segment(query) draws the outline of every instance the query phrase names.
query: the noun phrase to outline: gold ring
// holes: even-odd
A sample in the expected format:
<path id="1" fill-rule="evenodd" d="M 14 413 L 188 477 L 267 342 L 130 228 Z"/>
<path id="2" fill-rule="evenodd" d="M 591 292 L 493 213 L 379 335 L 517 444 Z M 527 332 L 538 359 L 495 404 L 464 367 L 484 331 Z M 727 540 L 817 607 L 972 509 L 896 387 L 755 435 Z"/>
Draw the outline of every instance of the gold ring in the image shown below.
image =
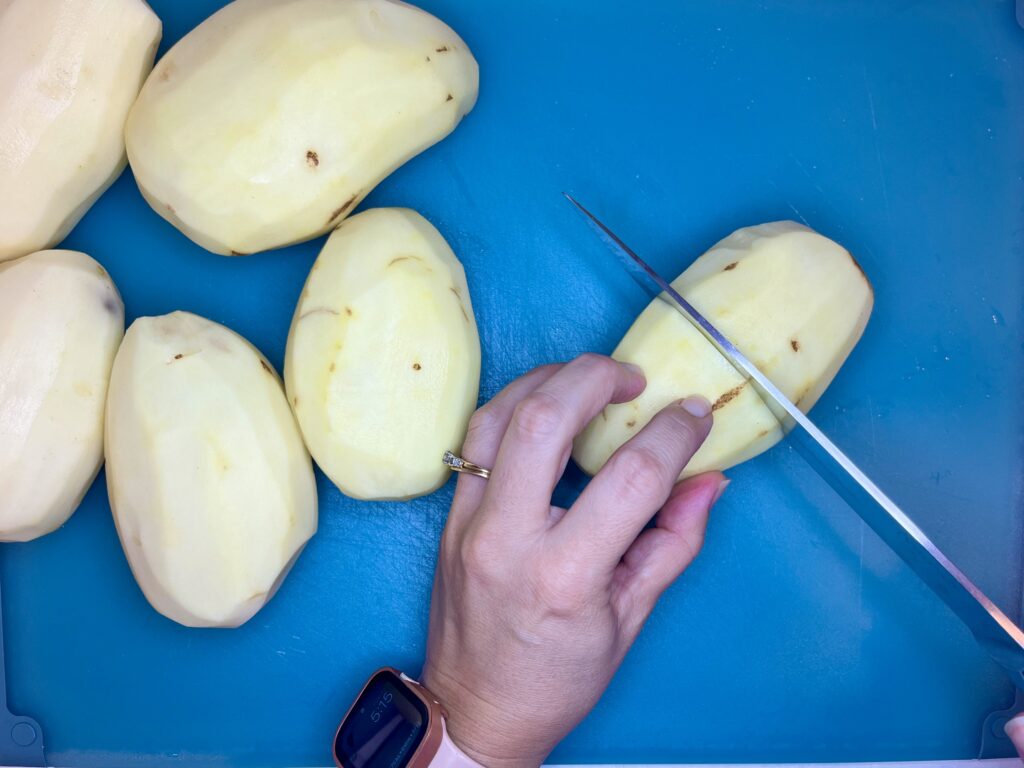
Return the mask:
<path id="1" fill-rule="evenodd" d="M 441 461 L 453 471 L 475 475 L 484 479 L 488 479 L 490 475 L 490 470 L 468 461 L 458 456 L 450 451 L 446 451 Z"/>

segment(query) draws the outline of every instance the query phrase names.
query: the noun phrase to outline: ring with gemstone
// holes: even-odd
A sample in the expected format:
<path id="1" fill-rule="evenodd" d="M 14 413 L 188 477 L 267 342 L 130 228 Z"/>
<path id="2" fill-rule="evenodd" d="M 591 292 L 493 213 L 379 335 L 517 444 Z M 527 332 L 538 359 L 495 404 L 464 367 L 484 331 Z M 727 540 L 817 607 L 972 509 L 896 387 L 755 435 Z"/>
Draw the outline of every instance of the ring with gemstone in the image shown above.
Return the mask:
<path id="1" fill-rule="evenodd" d="M 488 479 L 490 475 L 490 470 L 468 461 L 462 458 L 451 451 L 446 451 L 443 456 L 443 463 L 453 471 L 475 475 L 484 479 Z"/>

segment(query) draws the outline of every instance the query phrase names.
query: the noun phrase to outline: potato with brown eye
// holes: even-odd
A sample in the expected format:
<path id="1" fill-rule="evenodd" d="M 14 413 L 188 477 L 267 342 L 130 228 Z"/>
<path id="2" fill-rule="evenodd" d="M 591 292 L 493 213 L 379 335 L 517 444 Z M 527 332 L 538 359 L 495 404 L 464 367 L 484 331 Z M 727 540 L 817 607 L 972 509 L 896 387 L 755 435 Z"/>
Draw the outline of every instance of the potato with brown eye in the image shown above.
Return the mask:
<path id="1" fill-rule="evenodd" d="M 402 164 L 449 134 L 476 103 L 479 69 L 466 44 L 443 22 L 414 6 L 391 0 L 234 0 L 186 35 L 160 60 L 142 90 L 128 120 L 126 134 L 128 156 L 141 191 L 155 211 L 204 248 L 220 254 L 243 255 L 309 239 L 335 228 L 381 180 Z"/>
<path id="2" fill-rule="evenodd" d="M 235 627 L 249 619 L 271 598 L 317 526 L 317 497 L 312 464 L 285 398 L 280 380 L 266 359 L 245 339 L 222 325 L 184 311 L 162 316 L 138 318 L 128 330 L 113 366 L 108 397 L 105 446 L 108 492 L 119 537 L 138 584 L 154 609 L 186 626 Z"/>
<path id="3" fill-rule="evenodd" d="M 118 290 L 103 267 L 84 253 L 51 249 L 0 264 L 0 541 L 26 541 L 54 530 L 70 517 L 98 472 L 103 460 L 103 418 L 111 367 L 124 331 L 124 309 Z"/>
<path id="4" fill-rule="evenodd" d="M 805 413 L 811 408 L 827 387 L 861 336 L 872 309 L 873 295 L 870 283 L 851 255 L 837 243 L 795 222 L 776 222 L 737 230 L 698 259 L 673 282 L 673 287 L 742 351 L 764 373 Z M 673 400 L 695 394 L 704 395 L 713 405 L 714 424 L 710 435 L 683 472 L 683 477 L 714 469 L 722 470 L 751 458 L 775 445 L 782 437 L 781 426 L 754 390 L 702 334 L 668 302 L 655 298 L 639 316 L 612 354 L 615 359 L 640 365 L 648 379 L 645 391 L 632 402 L 607 406 L 576 440 L 573 457 L 586 472 L 596 474 L 616 449 L 642 428 L 656 412 Z"/>
<path id="5" fill-rule="evenodd" d="M 478 397 L 481 347 L 463 268 L 440 233 L 420 215 L 408 209 L 372 209 L 347 219 L 329 238 L 311 270 L 295 312 L 285 353 L 285 380 L 289 399 L 314 460 L 345 494 L 362 499 L 402 499 L 430 493 L 444 483 L 450 473 L 441 461 L 444 450 L 459 450 Z"/>

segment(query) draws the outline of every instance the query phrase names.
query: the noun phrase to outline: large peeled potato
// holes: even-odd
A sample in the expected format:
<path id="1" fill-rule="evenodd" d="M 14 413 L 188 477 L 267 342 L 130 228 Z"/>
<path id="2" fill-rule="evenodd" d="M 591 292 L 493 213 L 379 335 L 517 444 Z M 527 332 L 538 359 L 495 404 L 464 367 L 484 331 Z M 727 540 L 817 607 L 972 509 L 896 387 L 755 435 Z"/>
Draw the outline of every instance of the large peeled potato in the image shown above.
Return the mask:
<path id="1" fill-rule="evenodd" d="M 444 450 L 459 450 L 478 395 L 480 363 L 479 339 L 463 269 L 442 236 L 418 214 L 408 209 L 372 209 L 346 220 L 327 241 L 311 271 L 294 316 L 285 354 L 285 386 L 309 449 L 324 472 L 345 494 L 362 499 L 405 499 L 427 493 L 444 484 L 449 472 L 441 461 Z"/>
<path id="2" fill-rule="evenodd" d="M 124 331 L 124 311 L 119 293 L 103 267 L 82 252 L 44 251 L 0 264 L 0 541 L 23 541 L 48 533 L 67 521 L 98 472 L 103 458 L 103 416 L 112 361 Z"/>
<path id="3" fill-rule="evenodd" d="M 234 0 L 184 37 L 156 65 L 128 119 L 126 135 L 129 160 L 142 192 L 156 211 L 197 243 L 219 254 L 246 254 L 312 238 L 335 227 L 389 172 L 450 133 L 477 100 L 478 67 L 466 44 L 444 23 L 416 7 L 392 0 Z"/>
<path id="4" fill-rule="evenodd" d="M 20 256 L 59 243 L 125 166 L 124 129 L 126 116 L 153 61 L 162 25 L 143 0 L 0 0 L 0 260 Z"/>
<path id="5" fill-rule="evenodd" d="M 673 287 L 720 330 L 805 413 L 814 405 L 859 339 L 870 314 L 874 297 L 868 280 L 849 253 L 838 244 L 794 222 L 777 222 L 738 230 L 714 246 L 673 282 Z M 615 359 L 638 364 L 647 376 L 647 389 L 632 402 L 606 407 L 577 440 L 573 456 L 585 471 L 594 474 L 617 448 L 644 426 L 657 411 L 673 400 L 693 394 L 703 395 L 713 403 L 714 425 L 708 438 L 681 476 L 733 466 L 771 448 L 782 436 L 780 425 L 749 384 L 685 318 L 667 302 L 656 298 L 640 315 L 612 354 Z"/>
<path id="6" fill-rule="evenodd" d="M 109 389 L 105 441 L 108 489 L 117 530 L 133 572 L 148 601 L 161 613 L 187 626 L 237 626 L 253 616 L 272 596 L 317 525 L 317 497 L 311 462 L 274 369 L 250 343 L 225 327 L 189 313 L 177 312 L 165 316 L 140 318 L 131 325 L 115 360 Z"/>

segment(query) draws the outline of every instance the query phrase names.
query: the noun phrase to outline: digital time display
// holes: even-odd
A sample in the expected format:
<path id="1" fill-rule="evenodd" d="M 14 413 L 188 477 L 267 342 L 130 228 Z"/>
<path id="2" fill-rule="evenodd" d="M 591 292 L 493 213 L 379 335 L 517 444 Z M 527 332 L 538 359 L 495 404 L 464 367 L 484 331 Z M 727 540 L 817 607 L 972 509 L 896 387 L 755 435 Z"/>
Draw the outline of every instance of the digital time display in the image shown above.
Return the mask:
<path id="1" fill-rule="evenodd" d="M 402 768 L 417 749 L 425 734 L 428 713 L 423 703 L 407 691 L 405 686 L 392 672 L 382 671 L 372 678 L 354 705 L 335 738 L 334 751 L 338 763 L 346 768 Z"/>

